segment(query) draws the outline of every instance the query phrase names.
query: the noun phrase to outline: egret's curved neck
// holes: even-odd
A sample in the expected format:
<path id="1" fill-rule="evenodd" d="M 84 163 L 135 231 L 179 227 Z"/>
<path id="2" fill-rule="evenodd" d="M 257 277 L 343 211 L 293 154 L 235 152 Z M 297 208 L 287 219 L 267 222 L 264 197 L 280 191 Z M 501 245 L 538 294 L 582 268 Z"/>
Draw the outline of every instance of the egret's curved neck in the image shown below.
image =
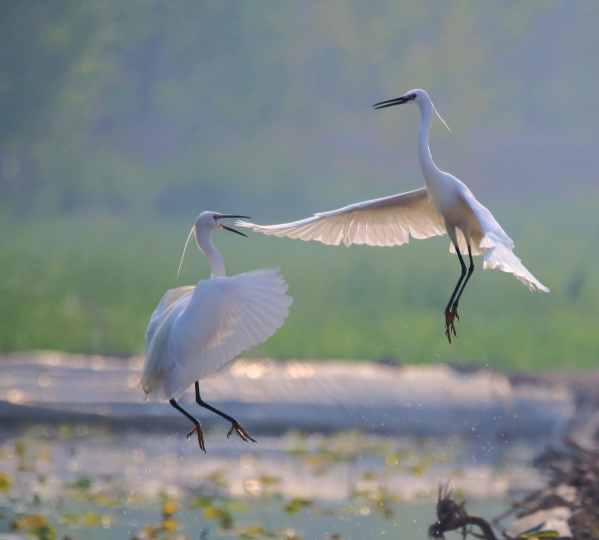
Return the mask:
<path id="1" fill-rule="evenodd" d="M 210 237 L 210 230 L 202 227 L 196 227 L 195 234 L 197 243 L 200 249 L 208 258 L 212 272 L 211 277 L 215 278 L 218 277 L 226 277 L 224 262 L 222 256 L 212 243 Z"/>
<path id="2" fill-rule="evenodd" d="M 418 136 L 418 151 L 420 163 L 424 174 L 426 184 L 428 186 L 430 178 L 438 170 L 432 158 L 429 147 L 428 138 L 433 116 L 433 107 L 431 102 L 429 100 L 418 103 L 421 113 L 421 121 Z"/>

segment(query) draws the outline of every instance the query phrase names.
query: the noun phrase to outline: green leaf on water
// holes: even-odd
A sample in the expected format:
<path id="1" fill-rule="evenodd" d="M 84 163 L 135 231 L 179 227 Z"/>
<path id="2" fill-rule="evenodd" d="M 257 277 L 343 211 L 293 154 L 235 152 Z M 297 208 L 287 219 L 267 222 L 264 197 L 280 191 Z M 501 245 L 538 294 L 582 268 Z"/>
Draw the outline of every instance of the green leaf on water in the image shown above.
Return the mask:
<path id="1" fill-rule="evenodd" d="M 93 512 L 88 512 L 80 515 L 80 522 L 83 526 L 90 527 L 95 527 L 99 526 L 101 522 L 100 517 L 97 513 Z"/>
<path id="2" fill-rule="evenodd" d="M 204 482 L 213 484 L 219 487 L 223 488 L 227 488 L 227 484 L 226 477 L 229 472 L 227 468 L 220 468 L 208 474 L 203 478 Z"/>
<path id="3" fill-rule="evenodd" d="M 194 498 L 191 504 L 191 508 L 204 508 L 212 505 L 212 499 L 207 497 L 198 497 Z"/>
<path id="4" fill-rule="evenodd" d="M 14 519 L 10 524 L 11 531 L 12 530 L 18 531 L 26 529 L 34 529 L 41 528 L 47 526 L 47 520 L 46 516 L 42 515 L 23 515 Z"/>
<path id="5" fill-rule="evenodd" d="M 251 525 L 244 528 L 238 529 L 237 530 L 240 540 L 262 540 L 270 538 L 274 538 L 277 536 L 275 534 L 269 531 L 265 530 L 262 526 L 256 525 Z"/>
<path id="6" fill-rule="evenodd" d="M 219 522 L 219 526 L 224 530 L 229 530 L 233 528 L 234 524 L 233 516 L 228 509 L 222 507 L 212 506 L 206 506 L 203 510 L 203 515 L 205 519 L 210 520 L 215 520 Z"/>
<path id="7" fill-rule="evenodd" d="M 311 505 L 312 501 L 297 498 L 290 500 L 284 508 L 284 512 L 290 515 L 294 515 L 298 513 L 303 509 Z"/>
<path id="8" fill-rule="evenodd" d="M 228 503 L 227 508 L 232 512 L 244 512 L 248 510 L 248 505 L 245 503 L 233 500 Z"/>
<path id="9" fill-rule="evenodd" d="M 260 476 L 259 480 L 264 487 L 277 485 L 281 483 L 281 478 L 276 476 L 262 475 L 264 476 Z"/>
<path id="10" fill-rule="evenodd" d="M 61 515 L 59 519 L 60 523 L 68 525 L 79 525 L 87 527 L 98 527 L 101 523 L 107 519 L 110 519 L 110 517 L 102 517 L 98 514 L 94 512 L 87 512 L 79 514 L 65 514 Z"/>
<path id="11" fill-rule="evenodd" d="M 179 526 L 178 522 L 174 519 L 170 517 L 166 518 L 164 518 L 162 522 L 162 529 L 169 532 L 175 532 L 179 530 Z"/>
<path id="12" fill-rule="evenodd" d="M 6 473 L 0 473 L 0 493 L 5 493 L 9 491 L 10 491 L 12 485 L 11 481 L 9 477 Z"/>
<path id="13" fill-rule="evenodd" d="M 34 528 L 29 531 L 30 535 L 36 536 L 38 540 L 56 540 L 56 531 L 54 527 L 48 525 L 44 525 L 39 527 Z"/>
<path id="14" fill-rule="evenodd" d="M 179 509 L 179 504 L 173 501 L 165 501 L 162 505 L 161 510 L 163 514 L 164 515 L 169 516 L 175 514 Z"/>
<path id="15" fill-rule="evenodd" d="M 16 441 L 15 444 L 15 448 L 16 454 L 20 457 L 24 457 L 27 449 L 25 442 L 21 441 Z"/>
<path id="16" fill-rule="evenodd" d="M 382 503 L 378 503 L 375 507 L 378 514 L 382 517 L 386 519 L 387 519 L 391 518 L 394 514 L 394 512 L 392 508 L 381 502 Z"/>
<path id="17" fill-rule="evenodd" d="M 558 531 L 552 530 L 541 530 L 539 531 L 535 531 L 527 533 L 522 533 L 517 536 L 517 538 L 528 539 L 542 539 L 557 538 L 560 536 Z"/>
<path id="18" fill-rule="evenodd" d="M 321 507 L 315 507 L 313 510 L 314 514 L 318 516 L 327 516 L 334 515 L 335 513 L 332 509 Z"/>
<path id="19" fill-rule="evenodd" d="M 59 519 L 60 523 L 68 525 L 76 525 L 79 521 L 79 516 L 78 516 L 74 514 L 64 514 L 59 517 Z"/>
<path id="20" fill-rule="evenodd" d="M 224 530 L 229 530 L 233 528 L 234 524 L 234 520 L 231 514 L 227 511 L 225 511 L 222 515 L 219 520 L 219 526 Z"/>
<path id="21" fill-rule="evenodd" d="M 83 491 L 88 491 L 91 487 L 93 482 L 92 479 L 86 477 L 82 477 L 71 483 L 67 483 L 67 487 L 77 489 Z"/>

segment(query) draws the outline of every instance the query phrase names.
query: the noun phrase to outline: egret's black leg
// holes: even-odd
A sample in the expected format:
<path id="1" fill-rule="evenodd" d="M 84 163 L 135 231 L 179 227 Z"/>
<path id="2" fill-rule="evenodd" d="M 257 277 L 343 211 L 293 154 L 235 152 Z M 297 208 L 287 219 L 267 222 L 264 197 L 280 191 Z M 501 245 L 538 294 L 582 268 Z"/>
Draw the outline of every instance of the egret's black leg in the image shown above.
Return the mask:
<path id="1" fill-rule="evenodd" d="M 446 307 L 445 313 L 449 313 L 450 309 L 454 304 L 454 299 L 458 291 L 463 280 L 467 273 L 467 268 L 464 261 L 458 246 L 454 245 L 456 252 L 458 256 L 461 267 L 462 272 L 460 277 L 454 290 Z"/>
<path id="2" fill-rule="evenodd" d="M 456 314 L 457 316 L 457 310 L 459 301 L 470 278 L 474 270 L 474 265 L 470 245 L 468 245 L 468 252 L 470 261 L 470 265 L 468 271 L 468 273 L 462 287 L 453 304 L 452 308 L 455 308 Z M 459 316 L 458 319 L 459 321 Z"/>
<path id="3" fill-rule="evenodd" d="M 459 317 L 457 314 L 457 309 L 454 309 L 455 305 L 454 300 L 467 273 L 467 268 L 464 261 L 458 246 L 455 243 L 454 246 L 460 262 L 462 271 L 461 275 L 445 309 L 446 321 L 446 336 L 451 345 L 451 332 L 453 331 L 454 336 L 457 336 L 454 324 L 454 319 L 457 315 L 459 321 Z"/>
<path id="4" fill-rule="evenodd" d="M 201 425 L 199 421 L 186 411 L 174 400 L 176 399 L 172 399 L 168 401 L 173 407 L 184 415 L 190 420 L 194 423 L 195 427 L 193 431 L 188 434 L 187 439 L 195 432 L 197 433 L 199 445 L 202 450 L 206 452 L 203 435 L 203 431 Z"/>
<path id="5" fill-rule="evenodd" d="M 203 401 L 200 395 L 199 382 L 196 381 L 195 385 L 196 399 L 197 404 L 217 414 L 230 422 L 231 422 L 232 426 L 227 435 L 229 438 L 234 429 L 241 438 L 246 442 L 248 442 L 248 439 L 254 442 L 256 442 L 245 430 L 237 420 L 230 416 L 222 412 L 210 405 Z"/>

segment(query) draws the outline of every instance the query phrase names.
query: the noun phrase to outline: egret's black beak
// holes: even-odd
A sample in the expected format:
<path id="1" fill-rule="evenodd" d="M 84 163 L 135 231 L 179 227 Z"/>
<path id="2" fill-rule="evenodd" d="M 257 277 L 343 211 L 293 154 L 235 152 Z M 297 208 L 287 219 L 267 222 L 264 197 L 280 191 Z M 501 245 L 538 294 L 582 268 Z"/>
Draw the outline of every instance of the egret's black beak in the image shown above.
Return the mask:
<path id="1" fill-rule="evenodd" d="M 412 94 L 414 95 L 407 96 L 405 95 L 397 98 L 377 103 L 372 106 L 376 109 L 380 109 L 392 106 L 397 105 L 403 104 L 416 98 L 416 94 Z"/>
<path id="2" fill-rule="evenodd" d="M 220 215 L 214 219 L 218 220 L 217 221 L 223 218 L 236 218 L 251 219 L 251 218 L 247 216 L 235 215 Z M 231 232 L 241 235 L 241 236 L 248 237 L 247 235 L 241 232 L 227 226 L 221 224 L 222 228 Z"/>

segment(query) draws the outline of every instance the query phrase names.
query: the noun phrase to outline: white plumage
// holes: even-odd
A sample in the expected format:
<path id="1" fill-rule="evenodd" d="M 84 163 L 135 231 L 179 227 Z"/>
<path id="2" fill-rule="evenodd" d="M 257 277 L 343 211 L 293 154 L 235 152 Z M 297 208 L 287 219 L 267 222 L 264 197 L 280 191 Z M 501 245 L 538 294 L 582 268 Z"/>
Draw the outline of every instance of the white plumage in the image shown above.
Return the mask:
<path id="1" fill-rule="evenodd" d="M 514 243 L 494 218 L 488 209 L 478 202 L 466 185 L 453 176 L 438 169 L 432 159 L 428 144 L 428 136 L 435 108 L 426 91 L 416 89 L 398 98 L 377 104 L 376 109 L 411 102 L 417 104 L 421 111 L 421 120 L 418 142 L 419 157 L 425 181 L 425 187 L 406 193 L 359 203 L 336 210 L 317 214 L 304 220 L 279 225 L 263 226 L 243 221 L 236 224 L 269 235 L 284 236 L 306 240 L 316 240 L 329 245 L 367 244 L 373 246 L 392 246 L 407 243 L 410 236 L 421 239 L 449 234 L 451 240 L 450 251 L 458 253 L 462 267 L 462 275 L 446 309 L 446 335 L 451 343 L 450 329 L 455 333 L 453 320 L 457 313 L 459 299 L 474 267 L 470 256 L 471 267 L 467 276 L 461 253 L 467 251 L 472 255 L 484 255 L 484 269 L 496 268 L 512 274 L 531 289 L 549 292 L 523 265 L 513 253 Z M 457 291 L 465 277 L 462 289 Z"/>
<path id="2" fill-rule="evenodd" d="M 394 246 L 409 242 L 409 236 L 419 239 L 446 234 L 445 226 L 441 217 L 429 201 L 426 189 L 423 188 L 403 194 L 358 203 L 333 211 L 315 214 L 313 217 L 291 223 L 269 226 L 261 226 L 243 222 L 237 224 L 268 235 L 286 236 L 303 240 L 316 240 L 328 245 L 338 245 L 342 242 L 348 246 L 352 244 L 365 244 L 373 246 Z"/>
<path id="3" fill-rule="evenodd" d="M 214 278 L 200 282 L 194 287 L 181 287 L 167 292 L 152 316 L 146 338 L 146 361 L 142 381 L 143 389 L 148 396 L 163 399 L 179 398 L 190 385 L 215 371 L 244 351 L 267 340 L 283 323 L 288 314 L 292 299 L 284 294 L 288 288 L 278 268 L 249 272 L 232 277 Z"/>
<path id="4" fill-rule="evenodd" d="M 172 405 L 188 416 L 175 401 L 189 386 L 218 369 L 244 351 L 267 340 L 281 326 L 289 313 L 288 309 L 293 300 L 285 294 L 288 288 L 278 268 L 257 270 L 226 278 L 222 258 L 210 241 L 210 231 L 215 228 L 236 231 L 218 223 L 218 219 L 237 216 L 225 216 L 211 212 L 203 212 L 198 218 L 192 230 L 200 248 L 209 258 L 212 269 L 212 277 L 193 286 L 187 286 L 167 291 L 152 316 L 146 334 L 146 355 L 141 382 L 142 387 L 147 397 L 170 400 Z M 196 383 L 196 397 L 199 404 L 204 406 L 199 395 L 199 387 Z M 208 407 L 231 421 L 235 428 L 236 421 L 212 408 Z M 199 443 L 203 448 L 203 438 Z M 200 438 L 201 428 L 197 430 Z M 250 438 L 244 430 L 244 435 Z"/>

